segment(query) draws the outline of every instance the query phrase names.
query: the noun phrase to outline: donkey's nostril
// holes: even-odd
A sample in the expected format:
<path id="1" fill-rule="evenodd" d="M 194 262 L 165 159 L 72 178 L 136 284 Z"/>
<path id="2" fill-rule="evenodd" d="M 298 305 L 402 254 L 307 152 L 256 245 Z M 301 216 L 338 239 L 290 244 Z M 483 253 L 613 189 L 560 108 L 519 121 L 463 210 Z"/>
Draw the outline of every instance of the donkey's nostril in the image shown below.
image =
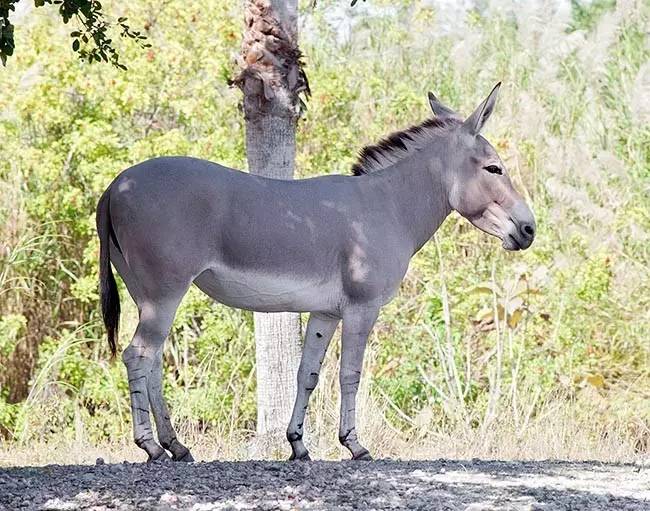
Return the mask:
<path id="1" fill-rule="evenodd" d="M 532 224 L 523 224 L 521 227 L 522 232 L 528 237 L 533 237 L 535 233 L 535 230 Z"/>

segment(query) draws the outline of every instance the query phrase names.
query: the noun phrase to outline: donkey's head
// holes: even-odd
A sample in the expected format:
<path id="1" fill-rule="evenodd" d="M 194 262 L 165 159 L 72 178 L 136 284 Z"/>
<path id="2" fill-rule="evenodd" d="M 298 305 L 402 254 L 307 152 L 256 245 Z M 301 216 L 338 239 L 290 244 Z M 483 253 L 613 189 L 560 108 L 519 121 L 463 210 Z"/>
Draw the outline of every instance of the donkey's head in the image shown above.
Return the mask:
<path id="1" fill-rule="evenodd" d="M 514 188 L 502 161 L 493 146 L 479 133 L 493 111 L 500 85 L 498 83 L 489 95 L 467 119 L 459 123 L 449 134 L 450 150 L 448 154 L 449 165 L 445 183 L 450 206 L 482 231 L 495 236 L 502 240 L 503 247 L 508 250 L 526 249 L 531 245 L 535 236 L 535 220 L 532 212 L 521 196 Z M 429 101 L 433 111 L 437 116 L 459 118 L 456 113 L 441 103 L 433 94 L 429 92 Z"/>

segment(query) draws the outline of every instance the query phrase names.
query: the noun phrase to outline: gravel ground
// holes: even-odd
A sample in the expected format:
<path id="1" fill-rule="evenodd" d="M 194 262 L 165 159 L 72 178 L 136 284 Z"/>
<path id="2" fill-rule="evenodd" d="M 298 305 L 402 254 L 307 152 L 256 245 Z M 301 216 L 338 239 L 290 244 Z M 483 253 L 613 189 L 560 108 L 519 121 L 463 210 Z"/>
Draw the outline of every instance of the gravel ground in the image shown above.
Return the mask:
<path id="1" fill-rule="evenodd" d="M 650 468 L 632 465 L 543 461 L 539 462 L 465 461 L 405 461 L 381 460 L 370 462 L 264 462 L 260 461 L 242 462 L 161 463 L 143 464 L 130 463 L 89 466 L 70 466 L 21 467 L 0 469 L 0 510 L 105 510 L 165 510 L 186 509 L 198 511 L 218 510 L 367 509 L 452 510 L 484 511 L 491 510 L 617 510 L 650 510 Z"/>

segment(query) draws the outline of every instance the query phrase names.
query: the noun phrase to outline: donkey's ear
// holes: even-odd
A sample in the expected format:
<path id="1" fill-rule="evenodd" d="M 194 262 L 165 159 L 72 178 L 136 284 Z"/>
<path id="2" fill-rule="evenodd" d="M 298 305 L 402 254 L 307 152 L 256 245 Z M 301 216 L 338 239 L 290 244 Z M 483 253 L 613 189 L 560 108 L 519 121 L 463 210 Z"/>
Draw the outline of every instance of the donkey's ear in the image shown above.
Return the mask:
<path id="1" fill-rule="evenodd" d="M 440 102 L 436 96 L 432 92 L 428 92 L 428 98 L 430 106 L 433 112 L 437 116 L 455 116 L 456 114 L 455 112 Z"/>
<path id="2" fill-rule="evenodd" d="M 481 130 L 493 111 L 501 84 L 500 81 L 492 90 L 489 95 L 466 120 L 463 125 L 468 131 L 474 135 L 477 135 Z"/>

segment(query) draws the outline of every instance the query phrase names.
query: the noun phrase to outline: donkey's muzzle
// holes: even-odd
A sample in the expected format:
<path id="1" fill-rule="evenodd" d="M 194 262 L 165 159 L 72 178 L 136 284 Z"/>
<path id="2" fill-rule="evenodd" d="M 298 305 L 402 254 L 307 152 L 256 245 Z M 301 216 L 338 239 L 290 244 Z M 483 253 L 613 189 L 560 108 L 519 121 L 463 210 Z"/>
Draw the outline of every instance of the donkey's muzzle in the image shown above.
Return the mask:
<path id="1" fill-rule="evenodd" d="M 535 237 L 536 231 L 536 226 L 534 217 L 532 212 L 525 202 L 522 201 L 517 203 L 511 212 L 511 220 L 514 225 L 515 229 L 508 234 L 512 241 L 513 249 L 525 250 L 530 247 Z"/>

